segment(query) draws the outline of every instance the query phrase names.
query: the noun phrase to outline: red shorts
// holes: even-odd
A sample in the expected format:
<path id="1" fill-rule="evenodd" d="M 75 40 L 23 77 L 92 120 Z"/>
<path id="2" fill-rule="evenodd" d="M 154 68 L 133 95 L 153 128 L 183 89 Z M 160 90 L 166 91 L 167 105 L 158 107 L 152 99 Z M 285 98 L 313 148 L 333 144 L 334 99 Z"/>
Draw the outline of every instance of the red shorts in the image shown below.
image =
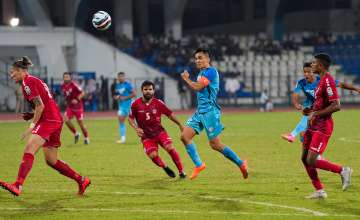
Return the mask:
<path id="1" fill-rule="evenodd" d="M 63 122 L 41 122 L 37 124 L 36 125 L 32 131 L 32 134 L 36 134 L 43 138 L 46 142 L 44 143 L 43 147 L 53 147 L 57 148 L 61 146 L 61 143 L 60 139 Z"/>
<path id="2" fill-rule="evenodd" d="M 320 131 L 316 131 L 310 130 L 309 129 L 305 132 L 304 137 L 303 145 L 304 149 L 306 149 L 312 151 L 321 155 L 325 150 L 327 146 L 329 140 L 331 136 L 331 134 L 325 134 Z"/>
<path id="3" fill-rule="evenodd" d="M 84 113 L 83 109 L 72 109 L 68 107 L 67 106 L 65 113 L 65 114 L 68 119 L 71 119 L 75 116 L 77 120 L 83 120 L 83 111 Z"/>
<path id="4" fill-rule="evenodd" d="M 145 153 L 149 155 L 151 153 L 155 151 L 157 152 L 158 150 L 158 145 L 162 146 L 163 147 L 167 145 L 172 144 L 172 139 L 168 136 L 167 132 L 163 131 L 157 137 L 144 139 L 142 141 Z"/>

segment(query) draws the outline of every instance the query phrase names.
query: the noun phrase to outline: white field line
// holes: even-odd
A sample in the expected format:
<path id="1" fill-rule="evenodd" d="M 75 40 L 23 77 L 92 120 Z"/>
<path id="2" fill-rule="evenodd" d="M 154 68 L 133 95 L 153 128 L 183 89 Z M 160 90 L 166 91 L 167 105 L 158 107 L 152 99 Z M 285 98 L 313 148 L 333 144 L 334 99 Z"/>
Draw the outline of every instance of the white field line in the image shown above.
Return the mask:
<path id="1" fill-rule="evenodd" d="M 132 209 L 110 208 L 36 208 L 14 207 L 0 207 L 0 210 L 5 211 L 27 211 L 25 212 L 34 211 L 57 211 L 80 212 L 114 212 L 137 213 L 147 213 L 170 214 L 181 214 L 214 215 L 250 215 L 273 216 L 305 216 L 309 217 L 314 216 L 309 214 L 289 213 L 269 213 L 247 212 L 240 212 L 232 211 L 234 212 L 226 211 L 211 211 L 203 210 L 205 211 L 183 210 L 169 210 L 153 209 L 155 210 L 149 209 Z"/>
<path id="2" fill-rule="evenodd" d="M 358 138 L 359 139 L 354 139 L 342 137 L 338 139 L 341 141 L 348 142 L 356 143 L 360 143 L 360 139 Z"/>
<path id="3" fill-rule="evenodd" d="M 273 207 L 284 209 L 293 210 L 302 213 L 262 213 L 240 212 L 226 212 L 216 211 L 210 212 L 213 214 L 222 214 L 245 215 L 280 215 L 290 215 L 313 216 L 332 216 L 355 217 L 360 217 L 359 215 L 342 215 L 330 214 L 301 207 L 284 205 L 267 202 L 262 202 L 254 201 L 243 199 L 222 197 L 210 196 L 200 196 L 198 197 L 206 200 L 229 201 L 240 203 L 256 205 L 260 206 Z M 77 209 L 75 207 L 73 211 L 108 211 L 127 212 L 125 211 L 134 212 L 155 212 L 159 211 L 159 213 L 164 212 L 172 213 L 195 214 L 203 214 L 210 213 L 209 211 L 204 212 L 198 211 L 174 210 L 169 211 L 167 210 L 145 210 L 132 209 L 102 208 L 97 208 L 91 209 L 81 208 Z M 90 190 L 91 193 L 101 194 L 120 195 L 128 195 L 132 196 L 136 195 L 141 196 L 185 196 L 186 194 L 163 193 L 143 192 L 126 192 L 116 191 L 112 192 L 106 191 L 94 191 Z M 59 192 L 70 192 L 75 193 L 74 191 L 66 190 L 35 190 L 34 192 L 50 193 Z M 6 208 L 1 208 L 0 206 L 0 210 L 6 210 Z M 23 210 L 27 210 L 24 207 Z M 65 208 L 68 209 L 73 209 L 71 208 Z M 23 208 L 19 208 L 20 210 Z"/>

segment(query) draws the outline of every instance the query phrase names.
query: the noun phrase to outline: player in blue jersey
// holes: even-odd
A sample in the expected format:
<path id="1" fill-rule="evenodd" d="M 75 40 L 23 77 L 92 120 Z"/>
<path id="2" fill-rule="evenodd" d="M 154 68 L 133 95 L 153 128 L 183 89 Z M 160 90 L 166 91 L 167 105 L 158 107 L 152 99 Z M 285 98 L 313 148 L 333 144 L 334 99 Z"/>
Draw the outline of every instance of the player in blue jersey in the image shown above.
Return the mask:
<path id="1" fill-rule="evenodd" d="M 194 53 L 195 62 L 196 66 L 200 71 L 195 82 L 190 79 L 188 71 L 184 71 L 181 75 L 183 79 L 189 86 L 192 90 L 196 91 L 197 99 L 197 110 L 187 122 L 185 127 L 182 132 L 181 139 L 186 148 L 188 154 L 195 165 L 193 172 L 190 179 L 194 179 L 198 176 L 199 172 L 205 169 L 205 163 L 202 162 L 196 148 L 195 144 L 192 140 L 195 135 L 200 133 L 204 128 L 207 134 L 210 146 L 215 150 L 221 153 L 240 168 L 242 174 L 245 179 L 248 177 L 247 164 L 246 160 L 241 160 L 237 154 L 228 146 L 221 142 L 220 135 L 224 127 L 220 121 L 221 113 L 220 106 L 218 105 L 216 100 L 219 89 L 219 75 L 217 69 L 210 65 L 210 55 L 208 50 L 199 48 Z"/>
<path id="2" fill-rule="evenodd" d="M 292 98 L 292 102 L 295 108 L 300 111 L 303 111 L 303 109 L 309 109 L 312 107 L 314 100 L 314 92 L 320 80 L 320 77 L 315 75 L 312 71 L 310 62 L 306 62 L 303 67 L 304 77 L 298 81 L 294 90 L 291 97 Z M 296 140 L 296 136 L 300 134 L 300 139 L 302 142 L 303 135 L 307 128 L 308 124 L 308 117 L 304 115 L 293 131 L 290 133 L 281 135 L 282 138 L 292 143 Z M 335 80 L 336 86 L 345 89 L 355 91 L 360 93 L 360 88 Z M 302 105 L 299 102 L 299 96 L 301 92 L 305 95 L 305 99 Z"/>
<path id="3" fill-rule="evenodd" d="M 117 143 L 125 143 L 126 139 L 126 131 L 125 120 L 128 115 L 129 115 L 132 99 L 132 98 L 136 96 L 136 93 L 131 83 L 125 80 L 125 73 L 123 72 L 119 72 L 117 76 L 118 82 L 115 87 L 115 94 L 114 99 L 119 101 L 118 102 L 118 110 L 119 128 L 120 140 L 117 141 Z"/>

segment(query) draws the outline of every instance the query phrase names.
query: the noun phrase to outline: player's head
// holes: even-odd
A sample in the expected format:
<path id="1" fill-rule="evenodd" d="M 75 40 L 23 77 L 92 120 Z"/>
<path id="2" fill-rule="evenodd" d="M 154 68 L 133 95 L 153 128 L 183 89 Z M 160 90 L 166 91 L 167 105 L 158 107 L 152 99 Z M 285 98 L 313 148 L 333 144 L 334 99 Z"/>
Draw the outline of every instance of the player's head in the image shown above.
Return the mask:
<path id="1" fill-rule="evenodd" d="M 155 86 L 153 82 L 148 80 L 147 80 L 143 82 L 141 86 L 142 94 L 143 94 L 143 98 L 148 101 L 154 97 L 155 90 Z"/>
<path id="2" fill-rule="evenodd" d="M 313 80 L 314 75 L 312 71 L 311 64 L 311 62 L 305 62 L 303 66 L 303 69 L 304 77 L 308 82 L 312 82 Z"/>
<path id="3" fill-rule="evenodd" d="M 125 80 L 125 73 L 124 72 L 120 72 L 117 74 L 117 78 L 120 83 L 124 82 Z"/>
<path id="4" fill-rule="evenodd" d="M 17 82 L 22 81 L 25 76 L 28 72 L 29 67 L 30 67 L 33 65 L 31 61 L 28 57 L 25 56 L 17 60 L 13 63 L 11 68 L 10 71 L 10 75 L 13 80 Z"/>
<path id="5" fill-rule="evenodd" d="M 210 53 L 208 49 L 201 48 L 197 48 L 199 49 L 196 49 L 194 53 L 193 53 L 195 61 L 196 67 L 201 70 L 201 69 L 205 69 L 209 67 L 210 65 Z"/>
<path id="6" fill-rule="evenodd" d="M 325 72 L 329 69 L 331 62 L 331 58 L 328 54 L 324 53 L 319 53 L 314 56 L 314 59 L 311 66 L 313 72 L 319 74 L 323 72 Z"/>
<path id="7" fill-rule="evenodd" d="M 72 77 L 70 72 L 64 72 L 63 75 L 63 79 L 64 83 L 69 83 L 70 81 L 71 83 Z"/>

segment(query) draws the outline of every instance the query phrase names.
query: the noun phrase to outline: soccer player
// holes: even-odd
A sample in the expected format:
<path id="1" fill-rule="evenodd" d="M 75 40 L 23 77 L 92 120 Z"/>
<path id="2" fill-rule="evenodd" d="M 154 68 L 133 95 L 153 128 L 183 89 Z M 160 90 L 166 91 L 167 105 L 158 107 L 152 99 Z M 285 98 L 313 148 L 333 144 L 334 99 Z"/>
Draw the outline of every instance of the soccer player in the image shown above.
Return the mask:
<path id="1" fill-rule="evenodd" d="M 132 100 L 136 95 L 136 93 L 131 83 L 125 80 L 125 73 L 123 72 L 119 72 L 117 76 L 118 82 L 115 87 L 115 91 L 116 95 L 113 98 L 118 101 L 118 111 L 119 129 L 120 139 L 116 142 L 122 144 L 126 142 L 126 129 L 125 122 L 126 118 L 129 114 L 131 104 Z"/>
<path id="2" fill-rule="evenodd" d="M 248 176 L 247 165 L 247 160 L 241 160 L 237 154 L 228 146 L 221 142 L 220 135 L 224 128 L 220 120 L 221 115 L 220 106 L 218 105 L 216 100 L 219 89 L 219 75 L 217 70 L 210 65 L 210 55 L 208 49 L 198 48 L 194 53 L 196 67 L 200 70 L 196 83 L 189 78 L 189 73 L 185 70 L 181 75 L 183 79 L 189 86 L 193 90 L 197 92 L 197 110 L 187 122 L 181 135 L 181 139 L 186 148 L 188 154 L 195 165 L 195 167 L 190 178 L 193 179 L 197 177 L 200 171 L 204 170 L 206 166 L 202 161 L 197 151 L 195 143 L 192 140 L 195 135 L 200 133 L 204 128 L 207 134 L 210 146 L 215 150 L 223 154 L 227 158 L 238 166 L 245 180 Z"/>
<path id="3" fill-rule="evenodd" d="M 25 148 L 21 164 L 19 168 L 17 180 L 13 184 L 1 181 L 0 182 L 0 186 L 16 196 L 21 194 L 23 184 L 33 165 L 34 157 L 40 147 L 42 146 L 46 162 L 49 166 L 56 170 L 61 174 L 76 181 L 79 187 L 78 194 L 82 195 L 90 184 L 90 179 L 82 176 L 74 170 L 66 163 L 58 159 L 58 149 L 61 145 L 60 138 L 63 122 L 60 111 L 47 86 L 43 81 L 29 74 L 28 69 L 32 64 L 29 58 L 23 56 L 21 59 L 14 62 L 10 71 L 11 78 L 16 82 L 21 83 L 23 91 L 24 97 L 27 101 L 31 103 L 34 109 L 33 119 L 29 126 L 22 135 L 21 138 L 23 139 L 29 136 Z"/>
<path id="4" fill-rule="evenodd" d="M 75 141 L 75 145 L 79 141 L 80 135 L 76 130 L 76 129 L 70 120 L 75 116 L 84 136 L 84 144 L 89 144 L 90 142 L 87 129 L 84 124 L 83 119 L 84 114 L 82 98 L 83 98 L 85 94 L 77 83 L 72 80 L 71 73 L 65 72 L 63 75 L 63 83 L 61 86 L 62 93 L 64 94 L 67 105 L 64 116 L 65 122 L 67 126 L 73 134 Z"/>
<path id="5" fill-rule="evenodd" d="M 312 108 L 308 115 L 309 126 L 304 135 L 302 161 L 316 191 L 306 198 L 313 199 L 318 199 L 328 197 L 320 180 L 316 169 L 320 169 L 339 174 L 341 176 L 342 184 L 342 188 L 344 191 L 350 186 L 352 170 L 350 167 L 344 167 L 331 162 L 321 157 L 326 148 L 329 140 L 333 131 L 334 124 L 331 114 L 340 110 L 340 102 L 336 88 L 336 83 L 328 71 L 328 69 L 331 63 L 331 59 L 329 55 L 321 53 L 314 56 L 314 60 L 311 65 L 312 71 L 320 76 L 320 80 L 314 94 L 315 100 Z"/>
<path id="6" fill-rule="evenodd" d="M 173 145 L 172 140 L 168 135 L 166 131 L 161 124 L 161 115 L 165 115 L 172 121 L 179 126 L 180 131 L 183 131 L 183 126 L 168 107 L 160 100 L 154 97 L 155 89 L 154 83 L 150 81 L 144 81 L 141 86 L 143 96 L 137 99 L 132 104 L 129 119 L 129 123 L 135 130 L 142 141 L 145 152 L 152 161 L 166 172 L 168 176 L 174 178 L 175 174 L 158 155 L 158 145 L 164 148 L 171 157 L 178 169 L 180 178 L 185 178 L 186 176 L 184 172 L 182 163 L 178 154 Z"/>
<path id="7" fill-rule="evenodd" d="M 320 80 L 320 77 L 315 75 L 312 71 L 310 62 L 305 62 L 303 68 L 304 78 L 300 79 L 297 83 L 295 88 L 293 91 L 291 98 L 292 98 L 292 102 L 295 108 L 300 111 L 310 108 L 313 104 L 314 100 L 314 92 Z M 281 135 L 282 138 L 292 143 L 295 141 L 296 136 L 300 134 L 300 139 L 302 142 L 304 133 L 306 131 L 308 124 L 308 117 L 305 115 L 303 115 L 300 121 L 295 128 L 291 133 Z M 360 93 L 360 88 L 351 85 L 346 83 L 335 80 L 336 86 L 345 89 L 355 91 Z M 301 106 L 299 102 L 299 95 L 302 91 L 306 98 Z"/>

